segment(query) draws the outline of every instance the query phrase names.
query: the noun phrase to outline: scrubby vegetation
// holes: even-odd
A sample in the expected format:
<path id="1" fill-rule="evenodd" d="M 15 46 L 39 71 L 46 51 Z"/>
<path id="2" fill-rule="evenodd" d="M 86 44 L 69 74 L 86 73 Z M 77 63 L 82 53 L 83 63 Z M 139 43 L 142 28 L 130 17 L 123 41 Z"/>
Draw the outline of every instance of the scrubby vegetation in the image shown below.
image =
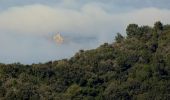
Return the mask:
<path id="1" fill-rule="evenodd" d="M 5 65 L 6 64 L 0 64 L 0 100 L 132 100 L 166 100 L 170 99 L 170 25 L 164 25 L 160 22 L 156 22 L 154 27 L 146 26 L 139 26 L 136 24 L 131 24 L 126 28 L 127 36 L 123 37 L 119 32 L 115 38 L 115 42 L 111 44 L 106 43 L 95 49 L 86 51 L 82 50 L 75 54 L 75 56 L 70 59 L 66 59 L 52 62 L 52 61 L 44 64 L 40 64 L 24 65 L 18 63 Z"/>

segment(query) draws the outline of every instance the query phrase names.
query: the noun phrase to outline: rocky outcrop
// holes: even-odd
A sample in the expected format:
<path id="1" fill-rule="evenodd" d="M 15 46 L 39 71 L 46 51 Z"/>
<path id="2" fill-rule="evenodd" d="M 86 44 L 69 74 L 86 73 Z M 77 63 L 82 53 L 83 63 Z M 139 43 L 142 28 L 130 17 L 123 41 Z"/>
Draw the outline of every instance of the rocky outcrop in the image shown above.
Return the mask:
<path id="1" fill-rule="evenodd" d="M 63 36 L 59 33 L 58 33 L 54 35 L 53 38 L 53 39 L 56 43 L 61 44 L 65 41 L 64 40 Z"/>

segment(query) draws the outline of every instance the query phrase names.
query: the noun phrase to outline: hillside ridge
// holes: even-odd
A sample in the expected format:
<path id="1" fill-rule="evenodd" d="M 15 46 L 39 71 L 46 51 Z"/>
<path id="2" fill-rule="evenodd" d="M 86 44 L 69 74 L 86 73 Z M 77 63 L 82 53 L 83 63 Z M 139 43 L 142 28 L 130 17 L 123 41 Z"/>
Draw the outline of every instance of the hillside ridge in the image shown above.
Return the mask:
<path id="1" fill-rule="evenodd" d="M 89 50 L 81 50 L 75 54 L 72 58 L 55 61 L 50 61 L 46 63 L 42 64 L 23 65 L 18 63 L 12 64 L 0 64 L 0 99 L 3 100 L 57 100 L 61 99 L 66 100 L 168 100 L 170 97 L 170 25 L 164 25 L 159 21 L 154 23 L 154 27 L 146 26 L 139 26 L 136 24 L 129 24 L 126 30 L 127 36 L 125 37 L 118 33 L 115 38 L 115 42 L 111 44 L 105 43 L 99 47 L 95 49 Z"/>

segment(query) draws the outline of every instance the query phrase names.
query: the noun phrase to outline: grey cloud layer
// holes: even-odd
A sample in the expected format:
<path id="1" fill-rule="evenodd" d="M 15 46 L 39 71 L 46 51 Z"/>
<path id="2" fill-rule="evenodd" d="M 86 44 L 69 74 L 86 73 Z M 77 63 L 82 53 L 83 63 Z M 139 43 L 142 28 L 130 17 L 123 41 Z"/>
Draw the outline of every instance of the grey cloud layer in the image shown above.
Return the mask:
<path id="1" fill-rule="evenodd" d="M 131 11 L 132 10 L 135 8 L 143 8 L 150 7 L 159 8 L 163 8 L 170 9 L 170 1 L 168 0 L 49 0 L 51 1 L 47 0 L 1 0 L 0 3 L 1 6 L 0 7 L 1 10 L 14 6 L 33 5 L 31 4 L 40 4 L 54 6 L 59 6 L 73 8 L 79 8 L 87 4 L 89 4 L 93 3 L 103 5 L 103 7 L 108 8 L 122 9 L 120 11 L 126 10 L 128 7 Z"/>

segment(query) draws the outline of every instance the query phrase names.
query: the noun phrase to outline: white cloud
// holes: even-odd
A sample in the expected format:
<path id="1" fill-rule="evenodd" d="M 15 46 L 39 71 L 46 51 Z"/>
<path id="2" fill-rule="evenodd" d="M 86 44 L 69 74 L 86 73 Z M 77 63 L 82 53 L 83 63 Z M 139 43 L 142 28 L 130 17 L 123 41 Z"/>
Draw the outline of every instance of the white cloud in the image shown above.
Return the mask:
<path id="1" fill-rule="evenodd" d="M 72 9 L 56 8 L 43 5 L 27 5 L 29 6 L 17 7 L 9 8 L 8 10 L 1 12 L 0 13 L 0 30 L 3 31 L 7 31 L 19 33 L 40 34 L 47 34 L 50 32 L 59 32 L 57 31 L 64 32 L 75 33 L 90 34 L 88 35 L 94 34 L 98 34 L 108 32 L 112 32 L 117 31 L 116 27 L 123 27 L 119 25 L 123 25 L 126 24 L 130 22 L 135 22 L 141 24 L 150 24 L 157 20 L 160 20 L 164 22 L 167 22 L 170 15 L 170 11 L 168 10 L 162 10 L 154 8 L 149 8 L 138 10 L 136 11 L 119 14 L 106 12 L 101 7 L 92 5 L 86 5 L 81 8 L 81 11 L 74 10 Z"/>

